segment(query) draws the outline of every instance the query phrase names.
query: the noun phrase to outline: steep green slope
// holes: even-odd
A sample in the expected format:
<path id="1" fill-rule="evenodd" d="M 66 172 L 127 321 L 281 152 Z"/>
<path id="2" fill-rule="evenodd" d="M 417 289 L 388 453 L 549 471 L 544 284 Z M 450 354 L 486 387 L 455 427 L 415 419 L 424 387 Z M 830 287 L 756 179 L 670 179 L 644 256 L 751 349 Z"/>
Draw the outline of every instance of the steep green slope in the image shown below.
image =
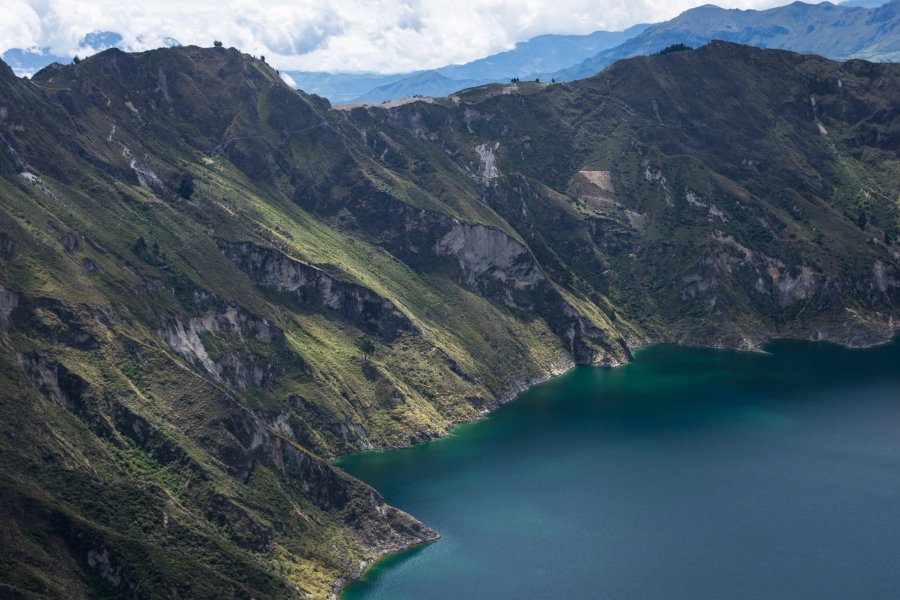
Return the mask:
<path id="1" fill-rule="evenodd" d="M 900 72 L 895 66 L 855 61 L 844 63 L 717 42 L 698 50 L 620 62 L 593 79 L 520 91 L 506 85 L 472 90 L 441 106 L 419 103 L 385 111 L 353 111 L 358 123 L 400 124 L 408 133 L 403 154 L 422 153 L 423 139 L 455 157 L 458 166 L 484 182 L 483 200 L 513 227 L 556 281 L 564 281 L 600 305 L 606 302 L 651 338 L 753 348 L 770 336 L 797 336 L 863 344 L 880 341 L 893 332 L 896 298 L 900 128 L 896 117 Z"/>
<path id="2" fill-rule="evenodd" d="M 2 485 L 0 580 L 10 594 L 51 596 L 322 597 L 377 555 L 432 538 L 435 533 L 327 463 L 338 454 L 427 440 L 509 398 L 525 386 L 578 363 L 613 364 L 629 359 L 630 349 L 655 339 L 753 348 L 771 335 L 823 338 L 854 344 L 881 342 L 894 332 L 898 289 L 898 70 L 891 65 L 831 61 L 715 43 L 701 50 L 619 63 L 593 79 L 572 84 L 483 87 L 440 103 L 334 112 L 325 100 L 290 90 L 268 66 L 234 50 L 187 47 L 132 54 L 110 50 L 71 66 L 54 66 L 25 81 L 0 64 L 0 449 Z"/>
<path id="3" fill-rule="evenodd" d="M 454 217 L 495 226 L 479 229 L 502 244 L 503 270 L 526 273 L 527 283 L 516 295 L 563 302 L 526 249 L 501 232 L 502 220 L 482 206 L 424 191 L 368 157 L 351 125 L 323 101 L 290 91 L 267 66 L 235 51 L 187 48 L 130 55 L 111 50 L 73 67 L 50 68 L 29 82 L 2 72 L 2 314 L 4 511 L 2 580 L 14 588 L 59 596 L 97 593 L 214 596 L 226 589 L 234 596 L 328 595 L 334 581 L 359 569 L 360 561 L 434 536 L 433 531 L 383 504 L 378 494 L 330 467 L 319 457 L 428 439 L 510 396 L 528 382 L 572 364 L 563 342 L 544 319 L 524 315 L 456 284 L 450 250 L 441 271 L 415 270 L 385 250 L 313 218 L 297 200 L 315 198 L 336 208 L 349 196 L 428 209 L 450 231 Z M 593 324 L 586 338 L 607 339 L 603 315 L 573 316 L 568 321 Z M 625 352 L 615 344 L 608 360 L 621 361 Z"/>

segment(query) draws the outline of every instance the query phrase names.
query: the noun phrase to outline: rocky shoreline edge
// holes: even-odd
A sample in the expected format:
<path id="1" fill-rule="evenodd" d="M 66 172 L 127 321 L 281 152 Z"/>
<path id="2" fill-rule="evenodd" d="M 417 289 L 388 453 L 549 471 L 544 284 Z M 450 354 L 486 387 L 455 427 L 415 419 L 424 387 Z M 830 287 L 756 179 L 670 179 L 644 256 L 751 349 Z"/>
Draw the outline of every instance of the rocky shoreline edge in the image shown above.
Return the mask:
<path id="1" fill-rule="evenodd" d="M 664 344 L 671 344 L 683 347 L 706 348 L 714 350 L 765 353 L 764 346 L 769 343 L 782 340 L 815 343 L 829 343 L 853 350 L 861 350 L 894 343 L 900 336 L 900 323 L 894 323 L 891 319 L 886 330 L 879 333 L 871 330 L 867 331 L 872 337 L 862 339 L 856 335 L 836 338 L 822 337 L 819 331 L 816 336 L 766 336 L 760 340 L 752 341 L 745 338 L 738 344 L 728 344 L 718 341 L 707 343 L 692 343 L 688 341 L 646 340 L 638 346 L 628 349 L 632 354 L 653 345 Z M 493 404 L 481 411 L 479 418 L 470 422 L 483 419 L 499 407 L 512 401 L 532 388 L 567 373 L 579 365 L 569 356 L 567 360 L 560 360 L 552 364 L 550 369 L 542 374 L 522 380 L 513 381 Z M 397 548 L 379 550 L 374 558 L 362 562 L 349 573 L 335 582 L 333 587 L 332 600 L 338 600 L 348 584 L 360 579 L 367 570 L 389 556 L 410 550 L 439 540 L 441 536 L 438 532 L 431 530 L 434 536 Z M 615 368 L 627 364 L 630 360 L 618 362 L 605 361 L 591 366 L 602 368 Z M 447 437 L 453 431 L 452 427 L 442 434 L 417 442 L 416 445 Z M 389 451 L 413 446 L 412 444 L 403 446 L 399 445 L 380 448 L 374 451 Z M 458 423 L 454 426 L 467 423 Z"/>

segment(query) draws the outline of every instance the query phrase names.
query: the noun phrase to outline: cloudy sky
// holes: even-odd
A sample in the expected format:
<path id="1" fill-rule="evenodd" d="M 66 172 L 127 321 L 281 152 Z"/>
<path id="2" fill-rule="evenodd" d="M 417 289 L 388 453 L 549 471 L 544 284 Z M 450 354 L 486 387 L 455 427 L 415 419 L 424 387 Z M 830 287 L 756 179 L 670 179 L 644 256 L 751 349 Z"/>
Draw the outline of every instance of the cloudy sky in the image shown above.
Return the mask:
<path id="1" fill-rule="evenodd" d="M 265 55 L 271 65 L 284 70 L 403 72 L 468 61 L 511 48 L 516 43 L 544 33 L 587 33 L 598 30 L 621 30 L 635 23 L 663 21 L 705 1 L 697 0 L 305 0 L 266 2 L 263 9 L 256 0 L 131 0 L 0 0 L 0 53 L 10 48 L 44 49 L 58 56 L 88 55 L 95 51 L 80 44 L 87 32 L 114 31 L 124 36 L 120 48 L 134 51 L 160 47 L 171 37 L 183 44 L 211 45 L 214 38 L 255 55 Z M 720 0 L 719 6 L 739 8 L 765 8 L 788 3 L 784 0 Z"/>

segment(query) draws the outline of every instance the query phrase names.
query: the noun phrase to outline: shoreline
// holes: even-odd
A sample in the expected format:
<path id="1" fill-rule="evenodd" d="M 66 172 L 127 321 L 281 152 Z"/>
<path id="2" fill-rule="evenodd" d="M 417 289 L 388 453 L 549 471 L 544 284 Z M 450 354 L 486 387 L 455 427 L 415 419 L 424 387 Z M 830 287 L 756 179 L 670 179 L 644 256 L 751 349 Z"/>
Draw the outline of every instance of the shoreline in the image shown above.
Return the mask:
<path id="1" fill-rule="evenodd" d="M 359 567 L 348 576 L 337 580 L 332 587 L 332 600 L 340 600 L 348 585 L 361 580 L 366 573 L 380 562 L 403 553 L 412 551 L 414 550 L 436 542 L 441 539 L 441 535 L 435 531 L 435 535 L 429 539 L 414 543 L 404 548 L 393 550 L 387 550 L 380 552 L 373 558 L 367 561 L 361 561 Z"/>
<path id="2" fill-rule="evenodd" d="M 579 366 L 596 366 L 602 368 L 615 368 L 628 363 L 628 361 L 612 365 L 579 365 L 569 356 L 567 361 L 559 361 L 559 365 L 566 365 L 561 368 L 553 366 L 546 372 L 521 382 L 513 382 L 489 407 L 479 411 L 479 415 L 476 419 L 455 423 L 442 434 L 413 444 L 381 447 L 368 450 L 361 453 L 383 452 L 408 448 L 442 439 L 448 438 L 456 427 L 481 421 L 502 406 L 511 402 L 534 387 L 571 372 L 575 368 Z M 435 537 L 415 543 L 403 548 L 380 552 L 372 559 L 368 561 L 362 561 L 359 568 L 346 576 L 338 579 L 332 587 L 333 590 L 331 600 L 340 600 L 348 585 L 363 578 L 364 574 L 378 563 L 388 558 L 435 542 L 441 539 L 440 532 L 435 531 Z M 341 468 L 337 463 L 341 458 L 354 455 L 344 455 L 336 457 L 329 462 L 337 468 Z M 642 345 L 641 348 L 651 345 L 655 342 Z"/>
<path id="3" fill-rule="evenodd" d="M 636 348 L 629 348 L 632 358 L 616 364 L 578 364 L 572 359 L 563 370 L 552 369 L 544 374 L 530 379 L 523 385 L 513 383 L 512 387 L 519 390 L 514 392 L 506 392 L 492 405 L 479 413 L 479 418 L 455 424 L 442 434 L 413 444 L 384 447 L 365 451 L 364 453 L 398 450 L 432 442 L 449 437 L 456 427 L 481 421 L 502 406 L 511 402 L 534 387 L 566 374 L 580 366 L 588 366 L 598 368 L 616 368 L 629 364 L 639 352 L 655 345 L 672 345 L 677 347 L 766 354 L 772 354 L 762 348 L 771 342 L 786 341 L 819 344 L 831 344 L 849 350 L 865 350 L 888 345 L 900 341 L 900 324 L 883 339 L 864 344 L 856 344 L 849 340 L 841 342 L 830 339 L 819 339 L 795 337 L 766 337 L 761 343 L 738 346 L 730 345 L 696 344 L 666 341 L 649 341 Z M 332 600 L 340 600 L 348 585 L 363 578 L 364 574 L 378 563 L 389 557 L 433 543 L 441 539 L 441 534 L 435 530 L 435 538 L 418 542 L 404 548 L 382 552 L 370 561 L 363 561 L 359 569 L 335 582 L 333 589 Z M 337 457 L 331 461 L 338 468 L 337 461 L 352 454 Z"/>

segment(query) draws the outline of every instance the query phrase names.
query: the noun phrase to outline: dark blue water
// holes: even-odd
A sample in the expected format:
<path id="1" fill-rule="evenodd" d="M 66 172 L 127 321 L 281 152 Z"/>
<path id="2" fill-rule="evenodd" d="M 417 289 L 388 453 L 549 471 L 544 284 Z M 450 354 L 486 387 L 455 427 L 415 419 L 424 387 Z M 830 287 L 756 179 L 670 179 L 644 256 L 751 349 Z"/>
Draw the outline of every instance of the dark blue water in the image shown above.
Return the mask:
<path id="1" fill-rule="evenodd" d="M 633 363 L 617 369 L 581 368 L 528 392 L 484 421 L 456 429 L 452 437 L 408 449 L 348 457 L 340 466 L 378 489 L 388 499 L 442 533 L 441 541 L 383 560 L 345 591 L 344 599 L 465 599 L 582 598 L 599 599 L 900 598 L 900 344 L 857 352 L 824 344 L 780 342 L 770 346 L 766 355 L 659 346 L 640 351 Z"/>

